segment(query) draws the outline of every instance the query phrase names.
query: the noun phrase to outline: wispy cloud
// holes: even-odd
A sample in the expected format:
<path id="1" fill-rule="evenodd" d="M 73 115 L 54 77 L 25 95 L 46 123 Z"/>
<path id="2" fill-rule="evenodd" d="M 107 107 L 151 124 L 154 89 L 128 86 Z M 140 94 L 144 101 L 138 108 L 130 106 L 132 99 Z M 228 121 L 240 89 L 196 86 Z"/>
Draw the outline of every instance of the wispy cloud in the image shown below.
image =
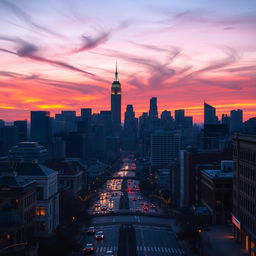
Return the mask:
<path id="1" fill-rule="evenodd" d="M 31 43 L 25 41 L 19 38 L 6 37 L 0 36 L 0 40 L 5 40 L 14 42 L 18 44 L 18 48 L 16 52 L 5 49 L 0 48 L 0 51 L 6 52 L 8 53 L 15 54 L 20 57 L 23 57 L 42 62 L 61 67 L 67 69 L 85 74 L 91 77 L 95 76 L 93 73 L 85 71 L 72 65 L 62 61 L 54 60 L 40 56 L 39 53 L 39 48 L 35 45 Z"/>
<path id="2" fill-rule="evenodd" d="M 1 0 L 0 2 L 0 6 L 1 5 L 9 10 L 18 18 L 30 26 L 36 29 L 46 33 L 52 35 L 60 37 L 64 37 L 63 35 L 51 29 L 41 25 L 34 21 L 31 15 L 30 15 L 17 5 L 11 2 L 5 0 Z"/>

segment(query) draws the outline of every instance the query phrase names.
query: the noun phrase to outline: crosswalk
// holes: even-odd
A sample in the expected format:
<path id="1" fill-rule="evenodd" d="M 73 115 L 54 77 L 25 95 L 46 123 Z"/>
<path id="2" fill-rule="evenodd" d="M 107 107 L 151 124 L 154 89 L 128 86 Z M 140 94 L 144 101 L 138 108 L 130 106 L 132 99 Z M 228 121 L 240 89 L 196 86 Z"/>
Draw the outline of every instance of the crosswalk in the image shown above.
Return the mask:
<path id="1" fill-rule="evenodd" d="M 95 250 L 97 253 L 109 251 L 113 251 L 113 252 L 117 251 L 117 246 L 102 246 L 100 247 L 96 247 Z"/>
<path id="2" fill-rule="evenodd" d="M 166 253 L 170 253 L 178 255 L 184 255 L 185 253 L 183 249 L 177 248 L 170 248 L 154 246 L 137 246 L 137 251 L 151 252 Z"/>

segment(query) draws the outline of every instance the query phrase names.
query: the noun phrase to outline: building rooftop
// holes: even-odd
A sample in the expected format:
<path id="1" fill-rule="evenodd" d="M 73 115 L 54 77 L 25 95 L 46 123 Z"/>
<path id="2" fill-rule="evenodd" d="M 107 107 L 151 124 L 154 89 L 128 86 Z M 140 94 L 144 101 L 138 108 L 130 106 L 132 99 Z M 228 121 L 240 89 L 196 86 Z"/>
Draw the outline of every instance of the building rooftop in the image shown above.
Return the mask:
<path id="1" fill-rule="evenodd" d="M 233 176 L 233 172 L 224 172 L 221 170 L 213 170 L 209 169 L 211 170 L 201 170 L 201 172 L 205 174 L 212 179 L 225 178 L 232 178 Z"/>
<path id="2" fill-rule="evenodd" d="M 44 165 L 36 163 L 25 162 L 19 163 L 14 164 L 10 162 L 0 162 L 0 173 L 2 173 L 9 169 L 11 166 L 13 169 L 13 166 L 15 170 L 19 176 L 49 176 L 52 174 L 56 173 L 55 171 L 49 168 Z"/>

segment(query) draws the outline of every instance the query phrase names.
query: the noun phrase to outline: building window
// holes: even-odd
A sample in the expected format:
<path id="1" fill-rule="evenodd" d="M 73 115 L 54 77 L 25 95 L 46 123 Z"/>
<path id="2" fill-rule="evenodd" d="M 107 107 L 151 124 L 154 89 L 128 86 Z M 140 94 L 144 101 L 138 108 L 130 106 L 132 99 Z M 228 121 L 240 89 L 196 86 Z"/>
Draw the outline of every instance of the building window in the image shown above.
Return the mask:
<path id="1" fill-rule="evenodd" d="M 37 199 L 40 200 L 44 198 L 44 191 L 43 187 L 38 187 L 37 190 Z"/>
<path id="2" fill-rule="evenodd" d="M 46 214 L 45 207 L 36 207 L 36 216 L 46 216 Z"/>

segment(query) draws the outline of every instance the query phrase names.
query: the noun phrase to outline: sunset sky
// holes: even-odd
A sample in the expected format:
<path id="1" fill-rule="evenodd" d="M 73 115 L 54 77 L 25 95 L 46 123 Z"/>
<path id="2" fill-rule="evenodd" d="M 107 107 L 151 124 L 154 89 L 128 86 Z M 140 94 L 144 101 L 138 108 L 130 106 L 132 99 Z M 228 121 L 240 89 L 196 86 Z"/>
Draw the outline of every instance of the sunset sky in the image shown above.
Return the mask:
<path id="1" fill-rule="evenodd" d="M 137 116 L 149 109 L 149 99 L 154 96 L 158 98 L 159 111 L 185 108 L 187 115 L 193 115 L 196 122 L 202 122 L 203 101 L 217 107 L 218 115 L 240 108 L 244 110 L 244 120 L 256 115 L 256 0 L 208 0 L 129 0 L 125 1 L 111 0 L 15 0 L 0 0 L 0 91 L 0 118 L 9 121 L 29 118 L 29 110 L 50 110 L 52 115 L 63 110 L 76 110 L 79 114 L 82 107 L 91 107 L 94 113 L 110 109 L 110 89 L 114 76 L 115 62 L 118 62 L 119 77 L 122 85 L 122 107 L 124 112 L 126 104 L 133 104 Z"/>

